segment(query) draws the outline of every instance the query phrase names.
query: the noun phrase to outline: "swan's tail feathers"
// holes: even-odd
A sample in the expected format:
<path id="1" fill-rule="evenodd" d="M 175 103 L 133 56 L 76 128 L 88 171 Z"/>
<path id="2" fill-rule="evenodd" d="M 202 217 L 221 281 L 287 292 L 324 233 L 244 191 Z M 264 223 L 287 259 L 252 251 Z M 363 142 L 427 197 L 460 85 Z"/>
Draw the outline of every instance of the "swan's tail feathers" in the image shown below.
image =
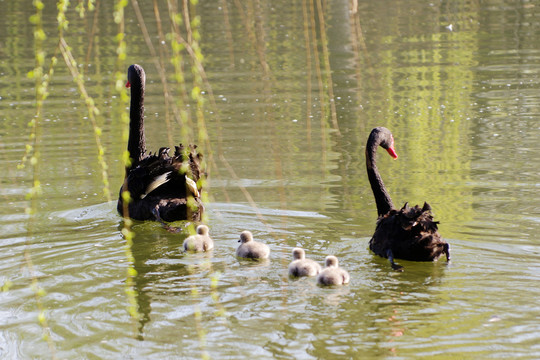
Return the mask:
<path id="1" fill-rule="evenodd" d="M 190 193 L 195 197 L 200 197 L 200 194 L 198 190 L 196 182 L 188 177 L 189 176 L 185 175 L 186 185 Z"/>
<path id="2" fill-rule="evenodd" d="M 163 147 L 159 149 L 158 155 L 161 160 L 167 160 L 169 158 L 169 154 L 170 148 L 166 147 Z"/>
<path id="3" fill-rule="evenodd" d="M 170 179 L 169 175 L 173 172 L 171 171 L 164 173 L 154 178 L 150 184 L 147 187 L 144 193 L 142 194 L 141 194 L 140 198 L 143 199 L 150 193 L 157 188 L 170 180 Z"/>

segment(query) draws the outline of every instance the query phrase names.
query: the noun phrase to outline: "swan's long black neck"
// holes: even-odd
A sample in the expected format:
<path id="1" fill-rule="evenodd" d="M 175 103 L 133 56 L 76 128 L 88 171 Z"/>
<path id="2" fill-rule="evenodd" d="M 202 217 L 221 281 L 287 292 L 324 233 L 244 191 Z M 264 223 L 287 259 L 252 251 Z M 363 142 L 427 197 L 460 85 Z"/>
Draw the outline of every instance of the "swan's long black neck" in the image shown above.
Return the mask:
<path id="1" fill-rule="evenodd" d="M 130 118 L 130 123 L 128 145 L 128 149 L 131 160 L 131 166 L 126 169 L 127 172 L 131 168 L 136 167 L 143 158 L 145 154 L 146 150 L 144 120 L 144 82 L 137 83 L 132 83 L 131 86 Z"/>
<path id="2" fill-rule="evenodd" d="M 381 140 L 372 133 L 369 138 L 365 152 L 366 158 L 366 167 L 369 180 L 375 199 L 377 208 L 378 216 L 384 215 L 394 208 L 391 198 L 378 171 L 376 164 L 376 155 L 377 149 L 381 142 Z"/>

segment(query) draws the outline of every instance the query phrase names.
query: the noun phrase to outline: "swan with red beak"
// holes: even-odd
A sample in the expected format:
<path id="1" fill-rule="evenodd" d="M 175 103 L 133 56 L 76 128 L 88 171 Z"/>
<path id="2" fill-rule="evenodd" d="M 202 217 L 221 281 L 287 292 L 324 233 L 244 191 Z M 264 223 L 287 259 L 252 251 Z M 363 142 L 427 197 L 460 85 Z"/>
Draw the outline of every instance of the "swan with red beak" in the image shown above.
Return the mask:
<path id="1" fill-rule="evenodd" d="M 422 209 L 418 206 L 410 207 L 407 203 L 399 210 L 395 208 L 376 165 L 376 151 L 379 146 L 385 149 L 394 160 L 398 157 L 394 147 L 394 138 L 389 129 L 382 127 L 377 127 L 370 132 L 365 150 L 366 158 L 366 166 L 368 177 L 376 202 L 378 217 L 375 231 L 369 243 L 369 247 L 375 254 L 389 259 L 393 269 L 402 271 L 403 267 L 394 262 L 394 258 L 416 261 L 433 261 L 438 259 L 441 255 L 445 254 L 448 261 L 450 260 L 450 254 L 448 242 L 444 241 L 438 231 L 437 222 L 433 220 L 430 204 L 424 203 Z"/>

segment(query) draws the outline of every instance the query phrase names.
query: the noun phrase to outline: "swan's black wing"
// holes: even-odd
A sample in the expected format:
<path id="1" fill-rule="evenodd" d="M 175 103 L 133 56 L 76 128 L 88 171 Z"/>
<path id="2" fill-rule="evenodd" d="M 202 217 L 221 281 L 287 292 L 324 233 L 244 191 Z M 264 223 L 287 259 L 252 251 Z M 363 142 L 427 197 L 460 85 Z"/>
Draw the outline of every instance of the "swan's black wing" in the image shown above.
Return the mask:
<path id="1" fill-rule="evenodd" d="M 126 182 L 131 198 L 128 209 L 130 218 L 141 220 L 156 220 L 156 208 L 161 218 L 166 221 L 185 220 L 199 220 L 202 210 L 202 204 L 199 197 L 199 192 L 196 185 L 202 174 L 201 163 L 202 156 L 196 150 L 196 146 L 190 146 L 186 148 L 181 145 L 176 147 L 174 156 L 169 156 L 169 148 L 161 148 L 158 153 L 149 155 L 142 159 L 137 166 L 128 172 Z M 123 189 L 122 185 L 118 205 L 118 210 L 122 215 L 124 206 L 122 196 Z M 191 204 L 194 209 L 189 209 L 189 198 L 193 199 Z"/>
<path id="2" fill-rule="evenodd" d="M 449 260 L 449 249 L 448 245 L 442 238 L 438 231 L 437 222 L 433 220 L 431 209 L 426 202 L 422 208 L 418 206 L 410 207 L 406 204 L 402 209 L 398 210 L 394 209 L 385 215 L 379 218 L 375 232 L 369 243 L 370 249 L 378 255 L 389 259 L 396 258 L 414 261 L 430 261 L 437 260 L 442 254 L 446 254 Z"/>

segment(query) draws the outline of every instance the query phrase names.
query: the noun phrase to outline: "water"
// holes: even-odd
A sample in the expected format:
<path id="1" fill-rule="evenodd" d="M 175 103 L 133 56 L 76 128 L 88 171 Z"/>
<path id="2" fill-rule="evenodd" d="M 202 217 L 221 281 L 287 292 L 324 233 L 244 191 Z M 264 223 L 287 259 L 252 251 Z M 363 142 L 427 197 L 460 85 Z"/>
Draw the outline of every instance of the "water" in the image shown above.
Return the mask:
<path id="1" fill-rule="evenodd" d="M 122 107 L 114 90 L 117 27 L 112 18 L 112 4 L 101 2 L 94 29 L 94 12 L 81 19 L 71 8 L 66 39 L 85 74 L 85 86 L 98 105 L 112 200 L 105 199 L 94 134 L 85 107 L 62 59 L 57 65 L 39 130 L 41 158 L 35 175 L 30 166 L 18 169 L 30 131 L 27 124 L 35 114 L 34 82 L 25 75 L 34 67 L 33 30 L 28 18 L 35 10 L 19 1 L 0 1 L 0 57 L 0 143 L 3 171 L 0 180 L 0 265 L 0 281 L 6 291 L 0 293 L 0 357 L 8 359 L 47 358 L 159 359 L 164 358 L 362 358 L 540 358 L 539 251 L 537 236 L 540 224 L 538 147 L 540 103 L 538 53 L 540 19 L 536 4 L 491 1 L 479 3 L 360 2 L 356 16 L 350 14 L 348 2 L 328 3 L 324 9 L 328 54 L 323 51 L 319 17 L 306 2 L 210 2 L 202 2 L 191 10 L 200 17 L 201 44 L 206 74 L 216 101 L 205 104 L 204 118 L 210 143 L 200 145 L 209 163 L 208 224 L 216 246 L 211 254 L 183 254 L 179 251 L 185 235 L 168 233 L 156 223 L 134 224 L 135 297 L 141 319 L 135 322 L 127 312 L 126 277 L 127 259 L 114 197 L 122 181 Z M 369 253 L 368 242 L 375 225 L 376 210 L 365 172 L 364 147 L 370 129 L 382 125 L 394 131 L 398 161 L 379 151 L 379 167 L 395 204 L 429 202 L 452 251 L 452 262 L 420 263 L 398 261 L 406 267 L 403 273 L 392 272 L 387 261 Z M 126 7 L 127 64 L 138 62 L 147 72 L 146 119 L 148 149 L 179 143 L 183 131 L 165 105 L 160 77 L 141 32 L 133 6 Z M 289 280 L 286 271 L 294 246 L 304 246 L 308 256 L 322 263 L 326 255 L 335 254 L 352 277 L 349 286 L 321 289 L 313 279 Z M 233 255 L 240 232 L 247 229 L 271 247 L 271 260 L 258 264 L 240 261 Z M 49 59 L 57 43 L 56 8 L 47 4 L 44 10 L 45 47 Z M 32 278 L 47 292 L 37 297 L 45 312 L 55 350 L 44 340 Z M 150 37 L 159 54 L 158 27 L 151 4 L 140 4 Z M 33 216 L 24 212 L 31 204 L 24 198 L 36 175 L 43 187 Z M 164 57 L 170 89 L 176 91 L 173 69 Z M 160 7 L 163 32 L 169 32 L 166 7 Z M 187 91 L 191 91 L 193 76 L 186 60 Z M 304 24 L 304 9 L 308 16 L 308 49 Z M 332 88 L 328 88 L 327 65 L 332 70 Z M 196 126 L 188 137 L 197 142 Z M 198 123 L 194 110 L 190 121 Z"/>

